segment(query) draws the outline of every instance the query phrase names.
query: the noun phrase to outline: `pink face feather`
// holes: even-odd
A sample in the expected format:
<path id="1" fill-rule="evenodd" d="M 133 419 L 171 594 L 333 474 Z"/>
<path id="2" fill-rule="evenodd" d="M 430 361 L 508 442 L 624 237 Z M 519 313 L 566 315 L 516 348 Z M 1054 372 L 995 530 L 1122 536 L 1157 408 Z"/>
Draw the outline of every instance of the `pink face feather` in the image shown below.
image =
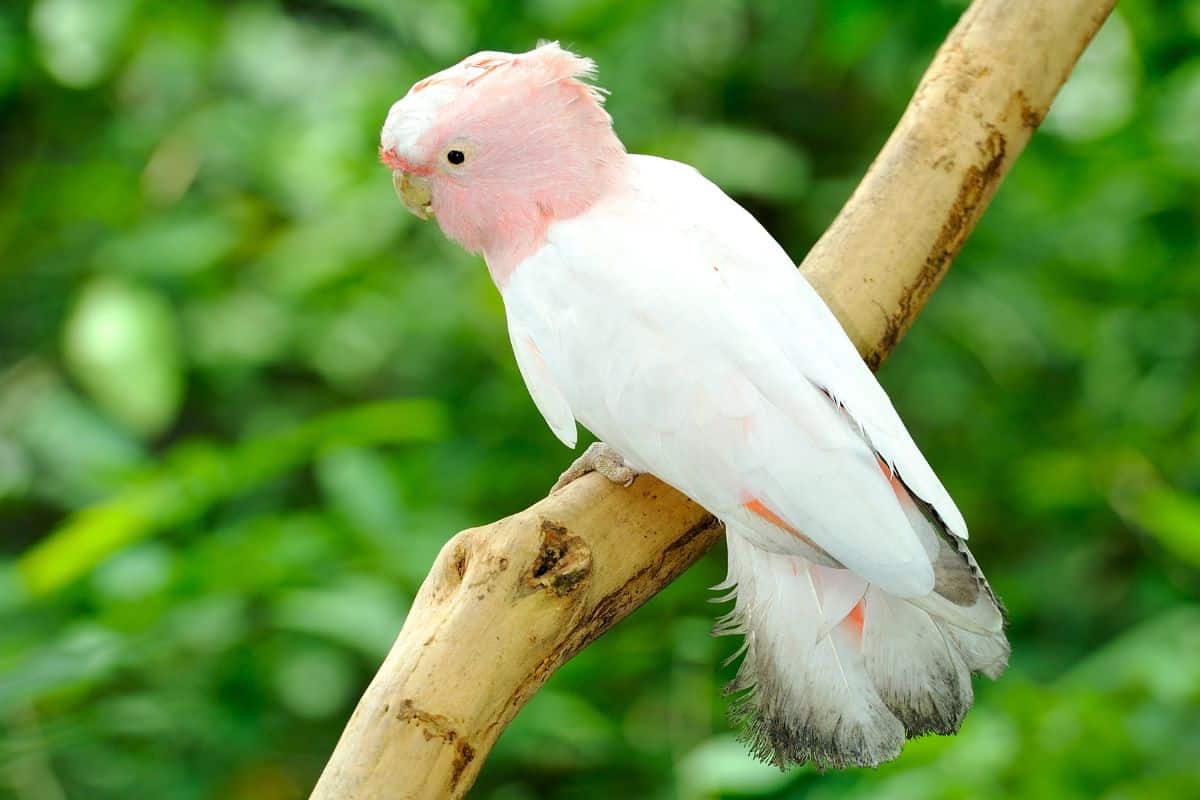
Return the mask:
<path id="1" fill-rule="evenodd" d="M 393 169 L 395 178 L 428 190 L 428 205 L 446 235 L 468 250 L 483 253 L 495 282 L 502 288 L 514 268 L 542 244 L 550 223 L 579 215 L 621 182 L 626 152 L 614 132 L 599 91 L 580 80 L 592 76 L 595 64 L 549 43 L 521 55 L 484 51 L 415 84 L 390 110 L 381 135 L 381 160 Z"/>

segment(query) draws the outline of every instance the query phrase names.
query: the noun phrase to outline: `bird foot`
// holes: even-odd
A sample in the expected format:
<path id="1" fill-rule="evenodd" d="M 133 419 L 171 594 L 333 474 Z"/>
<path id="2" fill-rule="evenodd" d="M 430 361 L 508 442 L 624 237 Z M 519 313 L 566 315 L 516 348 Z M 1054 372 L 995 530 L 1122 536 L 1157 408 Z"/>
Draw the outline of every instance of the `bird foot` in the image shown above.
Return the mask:
<path id="1" fill-rule="evenodd" d="M 581 456 L 577 458 L 569 468 L 562 473 L 552 488 L 551 493 L 555 492 L 589 472 L 597 472 L 612 482 L 627 487 L 631 485 L 640 473 L 629 467 L 619 453 L 603 442 L 595 442 L 589 446 Z"/>

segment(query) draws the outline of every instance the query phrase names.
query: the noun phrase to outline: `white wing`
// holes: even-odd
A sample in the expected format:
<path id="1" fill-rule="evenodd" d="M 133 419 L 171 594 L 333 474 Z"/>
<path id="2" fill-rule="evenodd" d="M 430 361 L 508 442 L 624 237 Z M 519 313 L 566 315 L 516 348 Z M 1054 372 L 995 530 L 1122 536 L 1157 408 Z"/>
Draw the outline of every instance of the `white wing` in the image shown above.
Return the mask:
<path id="1" fill-rule="evenodd" d="M 690 233 L 702 240 L 704 248 L 731 266 L 727 279 L 732 293 L 758 311 L 765 328 L 801 372 L 844 407 L 874 449 L 903 480 L 912 493 L 934 508 L 947 528 L 962 539 L 969 538 L 965 519 L 917 446 L 888 397 L 847 336 L 834 315 L 781 248 L 757 220 L 691 167 L 666 160 L 643 157 L 656 181 L 671 181 L 676 195 L 687 200 L 686 214 L 691 218 Z"/>
<path id="2" fill-rule="evenodd" d="M 555 381 L 531 333 L 523 325 L 519 318 L 509 313 L 509 333 L 518 367 L 535 405 L 557 438 L 570 448 L 574 448 L 577 442 L 577 425 L 569 405 Z"/>
<path id="3" fill-rule="evenodd" d="M 831 557 L 892 594 L 914 597 L 932 590 L 935 542 L 921 541 L 879 465 L 876 453 L 958 534 L 966 535 L 960 514 L 912 441 L 887 398 L 827 308 L 799 274 L 784 251 L 750 215 L 689 167 L 649 157 L 633 157 L 633 190 L 575 219 L 553 225 L 546 246 L 517 269 L 504 293 L 511 323 L 531 337 L 549 380 L 530 379 L 531 367 L 521 367 L 547 420 L 574 417 L 640 467 L 655 473 L 770 550 Z"/>

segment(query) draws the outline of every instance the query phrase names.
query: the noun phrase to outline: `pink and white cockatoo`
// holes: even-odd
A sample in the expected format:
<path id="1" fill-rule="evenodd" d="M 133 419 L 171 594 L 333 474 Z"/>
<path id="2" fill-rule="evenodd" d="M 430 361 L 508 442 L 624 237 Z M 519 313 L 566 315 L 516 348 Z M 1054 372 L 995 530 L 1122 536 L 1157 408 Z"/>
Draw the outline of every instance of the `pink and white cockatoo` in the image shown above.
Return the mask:
<path id="1" fill-rule="evenodd" d="M 563 478 L 594 469 L 621 483 L 649 471 L 707 508 L 726 525 L 732 610 L 716 630 L 745 635 L 744 658 L 731 689 L 744 691 L 740 707 L 752 751 L 780 765 L 810 761 L 822 766 L 874 765 L 897 756 L 906 737 L 956 731 L 973 700 L 971 673 L 999 676 L 1009 655 L 1000 605 L 968 550 L 963 517 L 839 324 L 781 247 L 751 215 L 691 167 L 656 157 L 628 154 L 613 130 L 599 90 L 589 84 L 595 64 L 550 42 L 522 55 L 483 51 L 418 83 L 387 114 L 380 151 L 405 206 L 422 218 L 435 217 L 446 236 L 483 257 L 503 299 L 515 358 L 534 402 L 559 440 L 574 448 L 577 420 L 600 438 Z"/>

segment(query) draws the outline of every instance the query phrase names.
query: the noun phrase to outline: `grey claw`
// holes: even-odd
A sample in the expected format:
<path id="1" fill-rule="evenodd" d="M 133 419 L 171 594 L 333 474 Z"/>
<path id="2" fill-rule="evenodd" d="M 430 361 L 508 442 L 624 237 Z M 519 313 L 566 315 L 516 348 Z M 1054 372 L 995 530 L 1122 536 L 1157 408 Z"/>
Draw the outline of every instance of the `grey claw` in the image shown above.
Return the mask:
<path id="1" fill-rule="evenodd" d="M 555 492 L 589 472 L 596 471 L 612 482 L 627 487 L 631 486 L 639 473 L 628 466 L 618 452 L 603 442 L 595 442 L 589 446 L 581 456 L 575 460 L 569 468 L 562 473 L 552 488 L 551 493 Z"/>

